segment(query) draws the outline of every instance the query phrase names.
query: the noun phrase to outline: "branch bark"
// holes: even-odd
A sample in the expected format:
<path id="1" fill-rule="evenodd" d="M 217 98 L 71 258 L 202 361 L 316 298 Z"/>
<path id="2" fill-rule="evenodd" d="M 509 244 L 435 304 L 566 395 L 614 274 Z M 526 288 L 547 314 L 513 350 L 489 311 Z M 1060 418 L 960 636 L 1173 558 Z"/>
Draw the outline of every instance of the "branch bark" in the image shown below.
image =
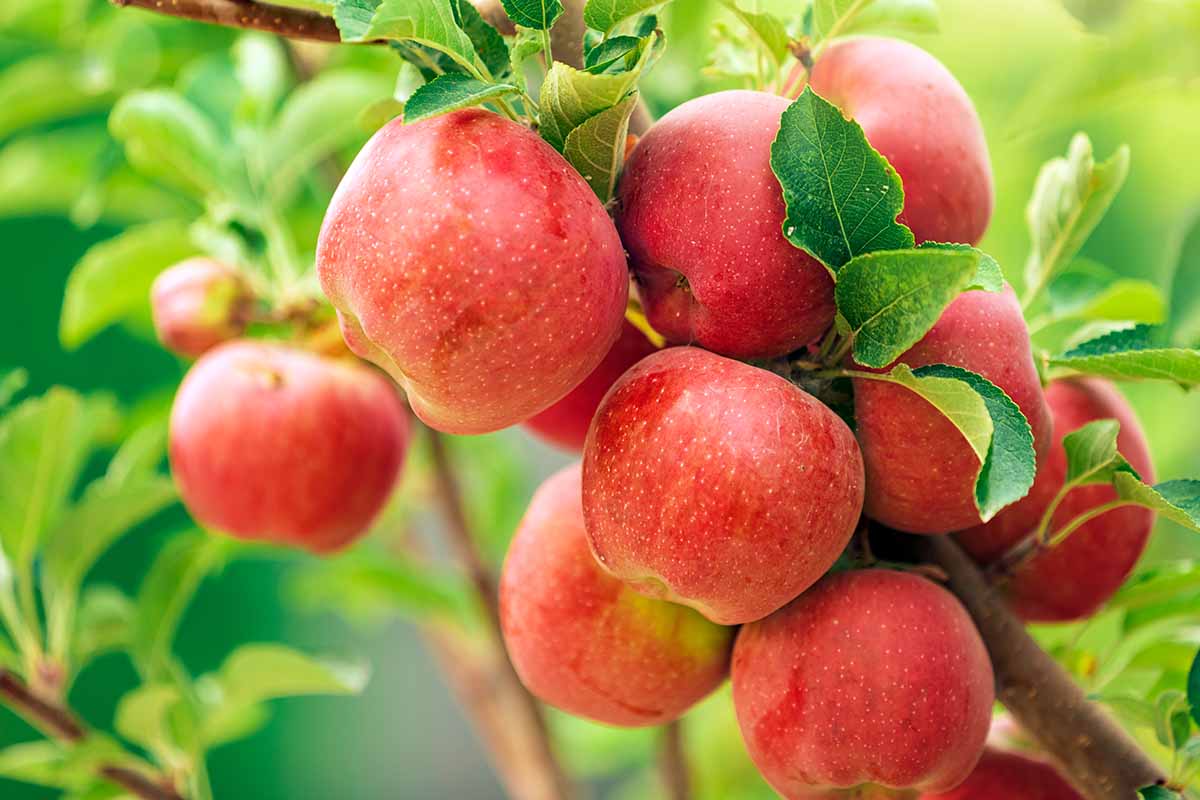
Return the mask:
<path id="1" fill-rule="evenodd" d="M 331 43 L 340 42 L 340 34 L 333 19 L 311 11 L 275 6 L 250 0 L 109 0 L 115 6 L 140 8 L 163 14 L 228 27 L 248 29 L 274 33 L 288 38 Z"/>
<path id="2" fill-rule="evenodd" d="M 997 697 L 1026 730 L 1057 761 L 1080 791 L 1092 800 L 1128 800 L 1137 796 L 1138 788 L 1166 781 L 1166 775 L 1098 705 L 1089 701 L 1074 680 L 1032 638 L 978 568 L 951 538 L 943 536 L 910 537 L 919 558 L 939 565 L 949 577 L 949 588 L 957 595 L 972 616 L 990 654 L 997 682 Z"/>
<path id="3" fill-rule="evenodd" d="M 663 726 L 659 755 L 659 769 L 669 800 L 692 800 L 691 779 L 683 738 L 683 724 L 679 719 Z"/>
<path id="4" fill-rule="evenodd" d="M 0 669 L 0 700 L 32 725 L 54 739 L 70 744 L 81 742 L 87 735 L 86 728 L 69 709 L 35 696 L 18 676 L 7 670 Z M 130 794 L 143 800 L 185 800 L 178 793 L 134 769 L 114 764 L 105 764 L 97 767 L 97 774 L 102 778 L 120 787 Z"/>

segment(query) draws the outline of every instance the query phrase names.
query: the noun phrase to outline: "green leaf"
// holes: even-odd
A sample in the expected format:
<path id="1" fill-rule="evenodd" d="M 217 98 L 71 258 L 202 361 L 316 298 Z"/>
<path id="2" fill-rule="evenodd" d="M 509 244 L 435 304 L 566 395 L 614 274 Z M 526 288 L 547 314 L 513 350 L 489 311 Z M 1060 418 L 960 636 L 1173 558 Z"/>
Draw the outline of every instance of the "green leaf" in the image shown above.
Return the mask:
<path id="1" fill-rule="evenodd" d="M 1200 532 L 1200 480 L 1184 479 L 1173 480 L 1150 486 L 1142 482 L 1136 475 L 1129 472 L 1117 472 L 1113 477 L 1113 483 L 1117 490 L 1119 498 L 1153 510 L 1161 516 L 1189 529 Z"/>
<path id="2" fill-rule="evenodd" d="M 89 453 L 104 433 L 116 425 L 116 412 L 111 403 L 100 398 L 86 399 L 71 390 L 55 388 L 43 396 L 27 399 L 6 414 L 0 422 L 0 544 L 16 566 L 29 565 L 46 534 L 59 520 Z"/>
<path id="3" fill-rule="evenodd" d="M 643 41 L 641 53 L 635 67 L 625 72 L 614 74 L 593 74 L 556 61 L 548 72 L 540 90 L 539 101 L 539 134 L 558 150 L 563 151 L 568 135 L 590 118 L 619 104 L 634 90 L 642 73 L 657 55 L 662 39 L 656 34 Z"/>
<path id="4" fill-rule="evenodd" d="M 968 385 L 982 397 L 993 426 L 993 431 L 987 453 L 976 480 L 976 504 L 985 523 L 1004 507 L 1024 497 L 1033 485 L 1036 468 L 1036 458 L 1032 433 L 1028 422 L 1016 404 L 1002 390 L 980 375 L 958 367 L 942 364 L 920 367 L 913 372 L 918 378 L 929 376 L 959 380 Z"/>
<path id="5" fill-rule="evenodd" d="M 508 45 L 501 34 L 488 22 L 483 17 L 470 0 L 458 0 L 454 7 L 459 25 L 472 42 L 480 60 L 493 78 L 503 78 L 512 71 Z"/>
<path id="6" fill-rule="evenodd" d="M 624 160 L 629 121 L 637 103 L 638 96 L 636 92 L 617 105 L 590 118 L 568 134 L 563 150 L 564 157 L 582 176 L 603 203 L 611 198 L 614 186 Z"/>
<path id="7" fill-rule="evenodd" d="M 616 36 L 602 41 L 597 45 L 587 50 L 584 57 L 584 66 L 586 71 L 595 74 L 604 73 L 619 62 L 628 60 L 630 56 L 637 53 L 642 43 L 640 38 L 632 36 Z"/>
<path id="8" fill-rule="evenodd" d="M 549 30 L 563 13 L 563 6 L 560 0 L 500 0 L 507 16 L 517 25 L 537 30 Z"/>
<path id="9" fill-rule="evenodd" d="M 1101 419 L 1088 423 L 1065 436 L 1062 443 L 1067 457 L 1066 483 L 1078 486 L 1110 483 L 1116 471 L 1136 472 L 1117 451 L 1117 441 L 1120 425 L 1116 419 Z"/>
<path id="10" fill-rule="evenodd" d="M 59 331 L 61 341 L 68 350 L 77 348 L 107 326 L 136 315 L 149 316 L 149 290 L 155 277 L 164 269 L 195 254 L 198 250 L 191 244 L 186 224 L 175 220 L 165 220 L 131 228 L 90 248 L 72 270 L 66 285 Z"/>
<path id="11" fill-rule="evenodd" d="M 542 52 L 544 45 L 541 32 L 531 29 L 517 26 L 516 33 L 512 40 L 509 51 L 513 75 L 522 75 L 524 61 L 533 56 Z"/>
<path id="12" fill-rule="evenodd" d="M 172 685 L 152 683 L 137 687 L 122 697 L 115 712 L 114 726 L 117 733 L 127 740 L 157 754 L 178 752 L 179 747 L 171 730 L 170 716 L 182 699 L 179 689 Z"/>
<path id="13" fill-rule="evenodd" d="M 1156 714 L 1155 735 L 1161 744 L 1173 751 L 1177 749 L 1185 742 L 1190 731 L 1190 720 L 1187 707 L 1187 698 L 1183 691 L 1169 690 L 1160 695 L 1156 702 Z"/>
<path id="14" fill-rule="evenodd" d="M 467 622 L 477 605 L 461 576 L 390 554 L 387 559 L 375 558 L 354 552 L 299 574 L 289 592 L 297 604 L 310 609 L 332 609 L 359 620 L 371 622 L 400 616 L 416 620 L 425 620 L 432 617 Z"/>
<path id="15" fill-rule="evenodd" d="M 1155 785 L 1139 788 L 1138 793 L 1142 800 L 1179 800 L 1181 795 L 1163 786 Z"/>
<path id="16" fill-rule="evenodd" d="M 1174 266 L 1170 287 L 1170 319 L 1171 341 L 1179 345 L 1200 347 L 1200 213 L 1195 213 L 1186 220 L 1178 237 L 1178 257 Z"/>
<path id="17" fill-rule="evenodd" d="M 982 465 L 987 457 L 994 430 L 993 421 L 983 397 L 970 386 L 956 377 L 945 377 L 930 373 L 919 376 L 905 364 L 897 364 L 887 375 L 872 375 L 855 373 L 855 377 L 883 380 L 901 385 L 916 393 L 932 405 L 956 426 L 962 434 Z"/>
<path id="18" fill-rule="evenodd" d="M 7 407 L 14 397 L 24 390 L 28 383 L 28 372 L 20 367 L 0 371 L 0 411 Z"/>
<path id="19" fill-rule="evenodd" d="M 105 475 L 105 479 L 122 485 L 132 477 L 140 477 L 154 474 L 166 455 L 167 445 L 167 427 L 165 418 L 154 418 L 139 426 L 127 436 L 111 459 Z"/>
<path id="20" fill-rule="evenodd" d="M 768 12 L 748 11 L 741 8 L 737 0 L 719 0 L 721 4 L 735 15 L 753 34 L 757 42 L 775 65 L 776 69 L 780 68 L 788 57 L 791 38 L 782 19 Z"/>
<path id="21" fill-rule="evenodd" d="M 78 745 L 66 746 L 54 741 L 44 740 L 25 742 L 11 745 L 0 751 L 0 777 L 32 784 L 70 791 L 82 789 L 92 783 L 92 769 L 102 757 L 115 755 L 116 747 L 109 739 L 94 735 Z"/>
<path id="22" fill-rule="evenodd" d="M 640 15 L 665 4 L 668 0 L 587 0 L 584 9 L 584 19 L 587 26 L 607 34 L 627 19 Z"/>
<path id="23" fill-rule="evenodd" d="M 853 352 L 855 361 L 865 366 L 879 368 L 887 366 L 920 340 L 935 324 L 947 306 L 962 292 L 983 282 L 994 286 L 991 272 L 996 262 L 973 248 L 931 248 L 879 251 L 857 255 L 841 267 L 835 289 L 837 308 L 853 333 Z"/>
<path id="24" fill-rule="evenodd" d="M 1004 289 L 1005 283 L 1002 269 L 995 258 L 971 245 L 960 243 L 947 243 L 928 241 L 916 245 L 917 250 L 938 250 L 962 252 L 971 252 L 979 258 L 979 264 L 978 269 L 969 286 L 972 289 L 980 289 L 991 292 L 999 292 Z"/>
<path id="25" fill-rule="evenodd" d="M 231 48 L 235 73 L 242 91 L 240 114 L 245 118 L 263 120 L 272 114 L 286 91 L 289 79 L 290 68 L 284 45 L 279 37 L 257 33 L 248 33 L 241 36 Z"/>
<path id="26" fill-rule="evenodd" d="M 34 56 L 6 65 L 0 73 L 0 140 L 21 129 L 92 112 L 106 107 L 111 100 L 114 88 L 109 82 L 97 79 L 96 66 L 74 53 L 58 52 Z"/>
<path id="27" fill-rule="evenodd" d="M 1200 564 L 1190 560 L 1159 564 L 1137 574 L 1123 585 L 1106 605 L 1110 608 L 1140 609 L 1170 601 L 1178 597 L 1200 597 Z"/>
<path id="28" fill-rule="evenodd" d="M 361 109 L 391 94 L 392 88 L 382 76 L 363 70 L 328 71 L 299 87 L 288 96 L 264 140 L 263 155 L 263 174 L 266 178 L 269 193 L 278 203 L 286 202 L 295 194 L 304 178 L 318 163 L 346 147 L 365 141 L 369 132 L 359 124 L 358 115 Z"/>
<path id="29" fill-rule="evenodd" d="M 1159 380 L 1173 382 L 1185 387 L 1200 384 L 1200 350 L 1160 346 L 1157 342 L 1156 329 L 1143 325 L 1112 331 L 1082 343 L 1063 354 L 1049 359 L 1049 366 L 1066 368 L 1076 371 L 1117 380 Z"/>
<path id="30" fill-rule="evenodd" d="M 814 0 L 812 5 L 814 30 L 822 39 L 882 28 L 918 32 L 936 32 L 939 28 L 939 15 L 936 0 Z"/>
<path id="31" fill-rule="evenodd" d="M 1200 652 L 1198 652 L 1191 665 L 1188 673 L 1186 693 L 1192 719 L 1200 727 Z"/>
<path id="32" fill-rule="evenodd" d="M 77 672 L 93 659 L 105 653 L 128 648 L 132 640 L 137 611 L 131 599 L 115 587 L 106 585 L 94 585 L 86 588 L 81 599 L 76 623 L 77 631 L 74 639 L 72 667 Z"/>
<path id="33" fill-rule="evenodd" d="M 1044 165 L 1039 173 L 1026 212 L 1032 243 L 1031 251 L 1026 263 L 1025 276 L 1027 289 L 1041 287 L 1063 266 L 1072 260 L 1106 212 L 1127 177 L 1129 165 L 1129 148 L 1122 145 L 1106 162 L 1095 164 L 1091 142 L 1085 134 L 1079 133 L 1072 139 L 1067 156 L 1053 159 Z"/>
<path id="34" fill-rule="evenodd" d="M 127 156 L 132 164 L 141 171 L 198 197 L 226 197 L 237 182 L 232 175 L 227 153 L 216 127 L 199 109 L 177 93 L 160 89 L 128 93 L 114 107 L 109 117 L 109 128 L 113 136 L 124 144 Z"/>
<path id="35" fill-rule="evenodd" d="M 475 106 L 506 95 L 518 93 L 519 89 L 513 85 L 482 82 L 463 73 L 448 73 L 438 77 L 416 90 L 405 103 L 404 120 L 407 125 L 455 110 Z"/>
<path id="36" fill-rule="evenodd" d="M 458 25 L 454 9 L 448 0 L 383 0 L 376 5 L 368 0 L 340 1 L 335 17 L 345 41 L 362 42 L 382 39 L 414 42 L 445 54 L 470 72 L 479 70 L 482 64 L 471 39 Z M 363 19 L 370 20 L 364 25 Z"/>
<path id="37" fill-rule="evenodd" d="M 871 147 L 858 123 L 845 118 L 839 109 L 807 88 L 783 113 L 780 130 L 771 147 L 771 167 L 781 185 L 788 214 L 783 224 L 784 235 L 792 244 L 809 252 L 834 272 L 856 256 L 870 251 L 909 249 L 914 241 L 911 230 L 895 220 L 903 208 L 904 195 L 900 177 L 883 156 Z"/>
<path id="38" fill-rule="evenodd" d="M 1050 309 L 1054 319 L 1109 320 L 1156 324 L 1164 322 L 1166 315 L 1166 302 L 1160 290 L 1148 281 L 1123 278 L 1095 262 L 1075 260 L 1072 265 L 1053 279 L 1048 286 Z"/>

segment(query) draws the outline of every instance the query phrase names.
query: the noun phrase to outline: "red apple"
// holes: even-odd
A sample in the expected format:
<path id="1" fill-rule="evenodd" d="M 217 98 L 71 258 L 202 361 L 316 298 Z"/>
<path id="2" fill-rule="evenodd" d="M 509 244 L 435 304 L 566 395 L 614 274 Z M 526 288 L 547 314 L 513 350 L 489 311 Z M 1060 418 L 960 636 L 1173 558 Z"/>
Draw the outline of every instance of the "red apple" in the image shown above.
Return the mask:
<path id="1" fill-rule="evenodd" d="M 621 242 L 604 208 L 577 172 L 550 146 L 527 127 L 474 108 L 446 114 L 411 125 L 395 120 L 377 132 L 355 159 L 328 208 L 318 244 L 317 267 L 321 285 L 338 312 L 346 342 L 355 353 L 382 366 L 405 388 L 414 411 L 432 427 L 454 433 L 483 433 L 521 422 L 558 401 L 595 369 L 619 335 L 629 284 Z"/>
<path id="2" fill-rule="evenodd" d="M 1084 524 L 1054 549 L 1041 553 L 1018 569 L 1005 584 L 1005 590 L 1017 614 L 1028 621 L 1055 622 L 1088 618 L 1125 582 L 1146 546 L 1153 526 L 1155 514 L 1147 509 L 1131 506 L 1112 510 Z M 984 565 L 995 560 L 1036 529 L 1042 515 L 1065 481 L 1067 462 L 1061 439 L 1085 424 L 1100 419 L 1116 419 L 1120 424 L 1118 450 L 1144 479 L 1153 483 L 1153 468 L 1145 436 L 1132 409 L 1111 383 L 1096 378 L 1054 381 L 1044 393 L 1052 415 L 1055 444 L 1042 460 L 1030 495 L 1002 511 L 988 523 L 959 534 L 958 540 L 975 559 Z M 1077 487 L 1066 496 L 1052 518 L 1050 532 L 1057 530 L 1082 513 L 1116 499 L 1116 491 L 1109 485 Z"/>
<path id="3" fill-rule="evenodd" d="M 988 749 L 969 778 L 955 789 L 938 793 L 923 794 L 919 800 L 1084 800 L 1083 796 L 1078 792 L 1049 764 L 1024 755 Z"/>
<path id="4" fill-rule="evenodd" d="M 588 429 L 595 412 L 608 389 L 628 368 L 657 349 L 637 327 L 625 321 L 619 338 L 600 364 L 585 380 L 558 402 L 524 423 L 526 427 L 542 438 L 568 450 L 582 451 Z"/>
<path id="5" fill-rule="evenodd" d="M 917 241 L 978 243 L 987 228 L 993 208 L 993 180 L 983 128 L 970 98 L 954 77 L 936 58 L 913 44 L 892 38 L 860 37 L 833 43 L 819 59 L 813 70 L 811 86 L 815 92 L 841 108 L 843 113 L 861 126 L 870 144 L 890 162 L 902 179 L 905 196 L 904 209 L 899 219 L 911 228 Z"/>
<path id="6" fill-rule="evenodd" d="M 975 503 L 974 483 L 980 467 L 978 459 L 959 430 L 931 404 L 907 388 L 871 379 L 854 379 L 857 434 L 863 452 L 867 482 L 865 514 L 893 528 L 913 533 L 940 534 L 967 528 L 982 522 Z M 1044 452 L 1050 440 L 1051 422 L 1032 355 L 1028 332 L 1019 303 L 1010 287 L 999 293 L 969 291 L 954 300 L 929 332 L 897 360 L 914 368 L 939 362 L 975 371 L 999 387 L 1017 404 L 1030 423 L 1038 453 Z"/>
<path id="7" fill-rule="evenodd" d="M 382 375 L 357 363 L 329 359 L 279 344 L 242 340 L 224 344 L 206 353 L 188 372 L 175 398 L 170 422 L 170 454 L 172 469 L 185 505 L 201 524 L 243 539 L 270 541 L 323 553 L 343 547 L 364 533 L 390 495 L 402 465 L 409 437 L 408 418 L 394 386 Z"/>
<path id="8" fill-rule="evenodd" d="M 812 800 L 834 796 L 866 797 L 885 788 L 943 792 L 966 779 L 984 748 L 994 700 L 993 675 L 987 652 L 967 613 L 947 590 L 913 574 L 876 569 L 834 573 L 769 618 L 743 627 L 735 645 L 732 667 L 733 698 L 741 731 L 753 761 L 773 788 L 789 800 Z"/>
<path id="9" fill-rule="evenodd" d="M 596 413 L 586 442 L 583 471 L 583 502 L 588 534 L 594 552 L 605 569 L 647 595 L 689 605 L 719 624 L 738 624 L 765 617 L 811 585 L 833 564 L 851 538 L 861 513 L 863 485 L 862 460 L 850 428 L 821 402 L 773 373 L 696 348 L 680 347 L 662 350 L 640 361 L 616 382 Z"/>
<path id="10" fill-rule="evenodd" d="M 160 341 L 166 348 L 179 355 L 194 358 L 220 343 L 240 336 L 245 329 L 253 297 L 248 286 L 236 270 L 211 258 L 195 257 L 171 266 L 158 275 L 151 288 L 151 307 L 154 325 Z"/>
<path id="11" fill-rule="evenodd" d="M 501 622 L 508 652 L 524 684 L 540 699 L 570 713 L 614 725 L 633 726 L 657 725 L 676 719 L 725 680 L 734 632 L 712 623 L 690 608 L 642 596 L 600 568 L 589 550 L 583 523 L 580 466 L 574 463 L 554 475 L 539 488 L 510 546 L 500 583 Z"/>

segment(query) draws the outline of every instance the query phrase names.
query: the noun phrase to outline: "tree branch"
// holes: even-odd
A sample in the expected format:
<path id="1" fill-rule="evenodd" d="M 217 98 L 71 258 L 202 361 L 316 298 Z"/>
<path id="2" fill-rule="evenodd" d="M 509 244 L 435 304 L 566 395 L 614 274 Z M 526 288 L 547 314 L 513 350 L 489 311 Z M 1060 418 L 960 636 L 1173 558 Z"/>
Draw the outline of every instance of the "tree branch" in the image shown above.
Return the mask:
<path id="1" fill-rule="evenodd" d="M 1079 790 L 1092 800 L 1128 800 L 1137 796 L 1137 788 L 1166 781 L 1166 775 L 1099 706 L 1089 701 L 1074 680 L 1035 642 L 980 571 L 953 540 L 946 536 L 908 536 L 919 557 L 943 567 L 949 578 L 949 586 L 971 614 L 989 652 L 996 677 L 997 697 L 1030 735 L 1056 760 Z"/>
<path id="2" fill-rule="evenodd" d="M 311 11 L 275 6 L 250 0 L 109 0 L 115 6 L 140 8 L 166 15 L 184 18 L 222 26 L 271 32 L 288 38 L 335 43 L 341 40 L 338 29 L 333 19 Z"/>
<path id="3" fill-rule="evenodd" d="M 500 677 L 519 702 L 517 711 L 521 713 L 534 736 L 543 779 L 540 787 L 524 787 L 523 797 L 565 799 L 572 795 L 570 784 L 555 755 L 540 704 L 521 683 L 507 653 L 503 640 L 500 621 L 497 583 L 479 551 L 467 521 L 460 491 L 442 434 L 427 427 L 434 469 L 438 503 L 446 523 L 448 539 L 485 609 L 489 630 L 496 652 Z"/>
<path id="4" fill-rule="evenodd" d="M 69 744 L 77 744 L 87 736 L 86 729 L 70 710 L 35 696 L 15 674 L 7 670 L 0 669 L 0 699 L 29 723 L 53 738 Z M 98 766 L 97 772 L 100 777 L 120 787 L 132 795 L 145 800 L 183 800 L 182 796 L 172 789 L 159 784 L 137 770 L 112 764 Z"/>
<path id="5" fill-rule="evenodd" d="M 681 720 L 676 720 L 663 726 L 659 754 L 659 769 L 669 800 L 692 800 L 690 772 L 683 740 L 683 726 Z"/>

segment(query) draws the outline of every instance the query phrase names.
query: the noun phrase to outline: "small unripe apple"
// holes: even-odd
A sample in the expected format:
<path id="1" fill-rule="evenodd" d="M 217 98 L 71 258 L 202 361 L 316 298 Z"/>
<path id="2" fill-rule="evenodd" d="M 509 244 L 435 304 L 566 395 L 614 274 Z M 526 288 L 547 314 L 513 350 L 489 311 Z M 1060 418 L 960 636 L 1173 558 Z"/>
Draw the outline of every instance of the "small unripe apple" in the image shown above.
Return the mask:
<path id="1" fill-rule="evenodd" d="M 619 335 L 627 300 L 628 280 L 623 249 L 612 220 L 585 181 L 554 149 L 529 128 L 479 109 L 469 108 L 408 125 L 396 119 L 377 132 L 358 155 L 336 191 L 326 214 L 317 247 L 317 269 L 322 288 L 336 309 L 347 344 L 357 354 L 383 367 L 405 390 L 415 413 L 432 427 L 452 433 L 484 433 L 522 422 L 562 398 L 596 368 Z"/>
<path id="2" fill-rule="evenodd" d="M 601 569 L 590 552 L 584 530 L 580 467 L 575 463 L 551 477 L 537 490 L 510 546 L 500 583 L 501 621 L 507 649 L 523 683 L 539 698 L 565 711 L 613 725 L 640 726 L 663 724 L 676 718 L 718 686 L 727 675 L 733 630 L 713 624 L 691 608 L 645 597 Z"/>
<path id="3" fill-rule="evenodd" d="M 186 375 L 173 404 L 170 427 L 170 460 L 185 506 L 201 524 L 239 538 L 288 544 L 319 553 L 339 549 L 364 534 L 391 493 L 403 462 L 409 438 L 408 418 L 394 386 L 383 375 L 360 364 L 326 358 L 279 344 L 242 340 L 224 344 L 203 355 Z"/>
<path id="4" fill-rule="evenodd" d="M 863 495 L 862 459 L 852 433 L 843 421 L 820 401 L 773 373 L 696 348 L 676 346 L 641 359 L 615 383 L 596 414 L 584 449 L 583 502 L 588 535 L 595 555 L 609 572 L 650 596 L 689 605 L 719 624 L 737 624 L 759 619 L 782 606 L 819 579 L 844 550 L 859 520 Z"/>
<path id="5" fill-rule="evenodd" d="M 216 345 L 241 335 L 246 326 L 254 295 L 236 270 L 211 258 L 195 257 L 173 265 L 158 275 L 151 287 L 151 310 L 156 333 L 163 346 L 181 356 L 195 358 Z"/>
<path id="6" fill-rule="evenodd" d="M 1049 764 L 1026 755 L 999 751 L 988 748 L 967 780 L 950 791 L 922 794 L 919 800 L 1084 800 L 1083 796 L 1078 792 Z"/>
<path id="7" fill-rule="evenodd" d="M 1017 614 L 1028 621 L 1059 622 L 1088 618 L 1123 585 L 1147 545 L 1154 523 L 1154 512 L 1141 507 L 1129 506 L 1108 511 L 1084 524 L 1057 546 L 1033 557 L 1004 581 L 1004 591 Z M 1113 418 L 1121 424 L 1116 446 L 1143 479 L 1152 483 L 1155 478 L 1147 441 L 1134 411 L 1111 383 L 1094 377 L 1053 381 L 1044 393 L 1053 418 L 1053 444 L 1040 463 L 1035 483 L 1029 494 L 985 524 L 960 533 L 957 538 L 964 548 L 982 565 L 993 562 L 1035 530 L 1049 504 L 1063 486 L 1068 466 L 1061 439 L 1089 422 Z M 1077 516 L 1117 498 L 1115 489 L 1108 484 L 1074 488 L 1063 500 L 1051 519 L 1049 534 L 1061 528 Z"/>
<path id="8" fill-rule="evenodd" d="M 620 336 L 603 360 L 587 378 L 561 400 L 524 423 L 527 428 L 542 438 L 568 450 L 582 451 L 590 424 L 603 397 L 614 382 L 631 366 L 658 349 L 639 329 L 627 321 L 623 324 Z"/>
<path id="9" fill-rule="evenodd" d="M 742 628 L 735 645 L 732 667 L 733 697 L 740 728 L 752 759 L 772 787 L 788 800 L 875 796 L 885 790 L 945 791 L 968 777 L 985 746 L 994 700 L 993 673 L 986 649 L 968 614 L 948 591 L 914 574 L 872 568 L 831 574 L 777 613 Z"/>

